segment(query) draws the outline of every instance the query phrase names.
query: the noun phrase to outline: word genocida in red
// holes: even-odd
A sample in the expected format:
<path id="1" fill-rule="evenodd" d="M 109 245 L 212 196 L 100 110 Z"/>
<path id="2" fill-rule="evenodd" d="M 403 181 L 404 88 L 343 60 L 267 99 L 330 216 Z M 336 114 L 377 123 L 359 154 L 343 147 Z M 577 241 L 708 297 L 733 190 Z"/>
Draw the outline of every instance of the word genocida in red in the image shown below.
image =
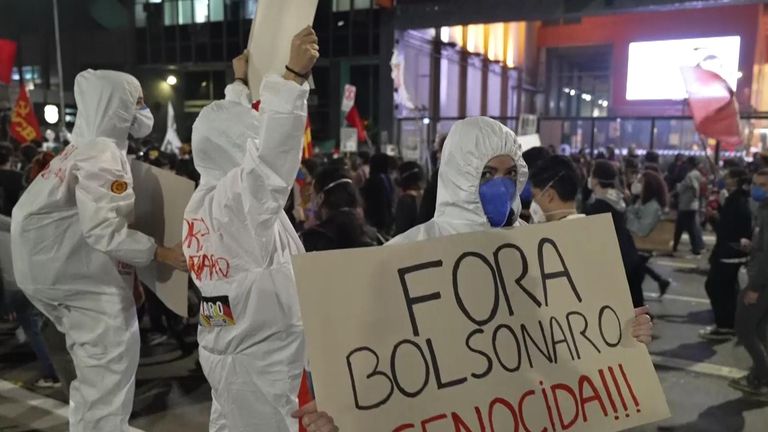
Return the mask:
<path id="1" fill-rule="evenodd" d="M 641 413 L 640 403 L 624 369 L 623 363 L 616 368 L 611 366 L 597 371 L 597 377 L 584 374 L 579 376 L 576 384 L 560 383 L 546 385 L 540 380 L 538 387 L 528 389 L 512 400 L 505 397 L 495 397 L 485 405 L 473 407 L 474 415 L 464 416 L 454 411 L 431 416 L 416 423 L 404 423 L 394 428 L 393 432 L 444 430 L 447 425 L 452 425 L 454 432 L 478 432 L 495 431 L 518 432 L 570 430 L 579 420 L 588 424 L 590 413 L 606 417 L 612 414 L 615 420 L 620 420 L 622 411 L 625 418 L 629 418 L 632 410 Z M 534 418 L 526 417 L 526 407 L 537 402 L 546 406 L 547 418 Z"/>
<path id="2" fill-rule="evenodd" d="M 398 276 L 413 335 L 396 342 L 390 350 L 361 345 L 345 355 L 355 407 L 362 412 L 384 407 L 395 396 L 416 399 L 428 388 L 439 390 L 459 387 L 473 380 L 496 379 L 502 374 L 515 374 L 524 369 L 534 370 L 540 365 L 579 361 L 586 353 L 600 354 L 621 344 L 622 338 L 622 322 L 614 308 L 607 304 L 590 305 L 558 314 L 544 314 L 537 321 L 514 319 L 516 307 L 534 307 L 546 312 L 552 301 L 581 304 L 583 300 L 558 245 L 552 238 L 541 238 L 537 245 L 533 275 L 529 278 L 529 258 L 520 246 L 510 243 L 501 244 L 490 256 L 472 251 L 462 253 L 448 266 L 441 260 L 429 261 L 398 269 Z M 571 419 L 562 418 L 558 397 L 554 398 L 561 428 L 565 430 L 577 422 L 580 413 L 586 421 L 586 406 L 595 401 L 607 416 L 604 400 L 589 376 L 581 376 L 576 390 L 564 383 L 546 387 L 541 383 L 541 394 L 552 419 L 551 402 L 547 393 L 570 395 L 578 409 Z M 517 426 L 529 431 L 524 414 L 527 400 L 532 400 L 536 391 L 528 389 L 515 403 L 503 398 L 492 399 L 484 419 L 480 408 L 476 407 L 479 428 L 472 429 L 456 414 L 444 414 L 422 422 L 421 430 L 427 431 L 425 424 L 451 419 L 457 432 L 485 431 L 485 424 L 494 432 L 493 414 L 502 408 L 509 412 Z M 473 329 L 466 335 L 442 334 L 422 335 L 417 317 L 419 311 L 430 307 L 450 305 L 451 300 L 461 315 L 472 324 Z M 409 279 L 424 271 L 422 279 L 436 275 L 451 268 L 452 296 L 441 291 L 414 294 L 416 287 L 409 286 Z M 441 350 L 452 343 L 463 344 L 467 356 L 441 356 Z M 612 368 L 607 370 L 625 407 L 626 402 Z M 471 300 L 479 296 L 490 296 L 482 311 Z M 478 281 L 479 271 L 487 271 L 492 287 Z M 621 364 L 618 368 L 635 403 L 635 396 Z M 393 430 L 404 431 L 417 428 L 415 424 L 407 423 Z M 468 267 L 476 270 L 471 278 L 465 277 Z M 551 299 L 550 289 L 556 290 Z M 541 281 L 534 286 L 532 280 Z M 549 431 L 540 427 L 536 431 Z"/>
<path id="3" fill-rule="evenodd" d="M 230 264 L 227 258 L 204 252 L 204 238 L 211 234 L 207 222 L 202 218 L 190 218 L 184 220 L 184 239 L 182 244 L 187 254 L 189 270 L 195 280 L 200 281 L 207 280 L 228 279 L 230 270 Z"/>

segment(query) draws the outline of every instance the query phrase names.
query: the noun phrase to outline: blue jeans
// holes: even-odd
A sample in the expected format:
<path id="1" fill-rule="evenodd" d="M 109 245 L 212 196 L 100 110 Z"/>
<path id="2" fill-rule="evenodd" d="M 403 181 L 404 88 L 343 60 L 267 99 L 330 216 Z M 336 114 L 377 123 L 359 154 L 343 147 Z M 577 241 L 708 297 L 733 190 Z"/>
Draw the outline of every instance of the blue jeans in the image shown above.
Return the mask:
<path id="1" fill-rule="evenodd" d="M 8 297 L 7 301 L 10 311 L 15 313 L 17 319 L 27 338 L 27 340 L 41 365 L 41 369 L 42 377 L 51 379 L 58 378 L 50 358 L 47 347 L 41 335 L 41 330 L 44 317 L 30 302 L 20 290 L 10 290 L 6 293 Z"/>

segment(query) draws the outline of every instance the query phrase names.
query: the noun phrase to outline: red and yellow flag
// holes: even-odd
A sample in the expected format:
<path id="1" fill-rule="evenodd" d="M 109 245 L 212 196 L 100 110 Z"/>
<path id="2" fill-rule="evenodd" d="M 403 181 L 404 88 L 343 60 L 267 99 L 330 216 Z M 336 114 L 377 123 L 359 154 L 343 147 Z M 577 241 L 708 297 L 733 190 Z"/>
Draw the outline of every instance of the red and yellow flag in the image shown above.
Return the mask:
<path id="1" fill-rule="evenodd" d="M 25 86 L 21 82 L 19 95 L 13 110 L 11 118 L 10 135 L 19 142 L 23 144 L 35 140 L 42 140 L 42 135 L 40 131 L 39 124 L 28 96 Z"/>
<path id="2" fill-rule="evenodd" d="M 311 125 L 310 120 L 308 115 L 307 117 L 305 127 L 304 137 L 303 142 L 303 159 L 308 159 L 312 157 L 314 153 L 313 146 L 311 131 Z"/>

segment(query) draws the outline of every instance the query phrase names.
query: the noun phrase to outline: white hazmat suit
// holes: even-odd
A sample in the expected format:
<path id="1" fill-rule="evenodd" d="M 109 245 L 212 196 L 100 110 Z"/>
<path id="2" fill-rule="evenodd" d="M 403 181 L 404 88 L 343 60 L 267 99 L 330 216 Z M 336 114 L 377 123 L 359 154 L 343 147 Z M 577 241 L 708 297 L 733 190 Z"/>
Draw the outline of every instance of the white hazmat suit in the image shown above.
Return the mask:
<path id="1" fill-rule="evenodd" d="M 204 372 L 212 387 L 211 432 L 296 432 L 300 426 L 290 415 L 298 406 L 297 397 L 305 364 L 304 335 L 290 256 L 305 252 L 299 238 L 283 210 L 299 169 L 309 87 L 271 75 L 262 82 L 260 113 L 255 112 L 248 103 L 247 88 L 238 81 L 226 88 L 226 100 L 215 102 L 203 109 L 193 127 L 192 144 L 195 165 L 201 175 L 201 184 L 186 208 L 183 247 L 193 279 L 203 293 L 198 336 L 200 359 Z"/>
<path id="2" fill-rule="evenodd" d="M 133 403 L 136 370 L 139 362 L 139 331 L 131 284 L 133 266 L 144 266 L 153 260 L 157 245 L 152 238 L 128 228 L 134 205 L 131 173 L 126 155 L 128 133 L 135 121 L 137 100 L 142 93 L 140 84 L 134 77 L 120 72 L 86 70 L 75 79 L 75 98 L 79 109 L 72 142 L 29 187 L 13 210 L 11 237 L 15 275 L 19 286 L 36 307 L 49 317 L 66 337 L 68 349 L 73 359 L 77 375 L 70 388 L 70 430 L 76 432 L 127 431 Z"/>
<path id="3" fill-rule="evenodd" d="M 455 234 L 482 231 L 491 229 L 480 199 L 479 186 L 484 167 L 490 159 L 500 155 L 508 155 L 515 161 L 517 168 L 516 196 L 513 203 L 514 218 L 517 226 L 521 207 L 519 195 L 527 182 L 528 170 L 522 156 L 522 148 L 515 135 L 510 129 L 498 122 L 486 117 L 474 117 L 461 120 L 453 125 L 447 137 L 442 152 L 438 181 L 436 209 L 434 218 L 392 239 L 388 244 L 398 244 Z"/>

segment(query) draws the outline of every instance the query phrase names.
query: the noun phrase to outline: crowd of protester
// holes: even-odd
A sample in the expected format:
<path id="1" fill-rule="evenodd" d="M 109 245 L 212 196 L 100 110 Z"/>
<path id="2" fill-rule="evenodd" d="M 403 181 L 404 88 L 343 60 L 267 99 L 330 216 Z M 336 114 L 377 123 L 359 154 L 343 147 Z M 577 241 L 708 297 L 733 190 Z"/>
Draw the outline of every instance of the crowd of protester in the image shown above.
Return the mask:
<path id="1" fill-rule="evenodd" d="M 595 214 L 611 214 L 633 304 L 636 308 L 645 305 L 643 285 L 646 274 L 657 284 L 661 298 L 674 283 L 654 269 L 652 258 L 663 251 L 642 249 L 643 239 L 658 235 L 661 223 L 674 220 L 674 234 L 665 240 L 678 257 L 682 233 L 688 234 L 692 259 L 708 251 L 702 234 L 709 224 L 716 240 L 709 256 L 709 269 L 704 288 L 711 302 L 716 324 L 699 332 L 704 339 L 725 340 L 738 336 L 755 362 L 751 373 L 731 384 L 745 391 L 768 396 L 768 362 L 765 336 L 768 331 L 768 255 L 768 235 L 762 233 L 768 228 L 768 171 L 765 157 L 755 157 L 753 161 L 727 160 L 717 167 L 706 158 L 676 156 L 666 165 L 653 150 L 639 156 L 633 147 L 623 156 L 610 147 L 596 152 L 592 158 L 585 150 L 572 154 L 557 154 L 554 147 L 535 147 L 522 154 L 531 174 L 520 196 L 522 207 L 519 219 L 527 223 L 542 223 Z M 377 246 L 434 218 L 442 147 L 446 137 L 441 137 L 435 142 L 431 173 L 416 161 L 405 161 L 380 152 L 375 154 L 319 155 L 303 161 L 285 209 L 307 252 Z M 0 144 L 0 213 L 7 218 L 27 185 L 42 171 L 56 155 L 32 143 L 15 148 Z M 5 317 L 17 320 L 41 363 L 41 387 L 57 386 L 59 381 L 41 339 L 42 315 L 30 304 L 19 299 L 22 293 L 5 294 Z M 146 312 L 149 323 L 142 335 L 143 342 L 151 346 L 173 339 L 185 353 L 193 349 L 185 340 L 185 327 L 195 323 L 175 316 L 147 289 L 147 298 L 139 316 Z M 135 143 L 128 149 L 129 155 L 162 169 L 167 169 L 198 183 L 201 176 L 195 169 L 190 145 L 183 145 L 177 153 L 164 152 L 154 143 L 147 140 Z M 749 272 L 749 286 L 740 286 L 739 272 Z"/>

